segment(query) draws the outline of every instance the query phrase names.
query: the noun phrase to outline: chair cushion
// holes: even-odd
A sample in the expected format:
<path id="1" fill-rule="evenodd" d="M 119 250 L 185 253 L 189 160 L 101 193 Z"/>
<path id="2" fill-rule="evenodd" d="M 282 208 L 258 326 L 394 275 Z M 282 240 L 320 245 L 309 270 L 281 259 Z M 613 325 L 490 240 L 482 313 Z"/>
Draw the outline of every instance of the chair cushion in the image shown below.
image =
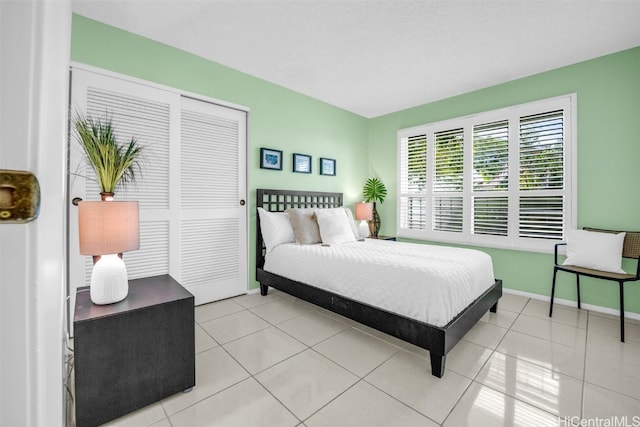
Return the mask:
<path id="1" fill-rule="evenodd" d="M 585 275 L 587 275 L 604 279 L 619 281 L 635 281 L 637 277 L 633 274 L 626 274 L 615 273 L 581 267 L 566 265 L 557 266 L 560 270 Z"/>
<path id="2" fill-rule="evenodd" d="M 625 233 L 613 233 L 595 232 L 583 230 L 569 230 L 567 237 L 567 257 L 563 264 L 622 274 L 627 273 L 621 268 L 622 260 L 622 249 L 624 241 Z"/>

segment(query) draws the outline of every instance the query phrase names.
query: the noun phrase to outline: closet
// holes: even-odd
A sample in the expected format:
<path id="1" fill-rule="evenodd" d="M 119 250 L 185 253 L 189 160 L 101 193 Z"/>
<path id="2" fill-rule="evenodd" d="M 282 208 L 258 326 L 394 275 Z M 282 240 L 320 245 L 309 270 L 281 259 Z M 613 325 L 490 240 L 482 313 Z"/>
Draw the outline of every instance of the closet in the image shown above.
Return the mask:
<path id="1" fill-rule="evenodd" d="M 133 135 L 143 147 L 142 174 L 134 185 L 116 190 L 115 200 L 138 200 L 140 208 L 140 249 L 123 254 L 129 279 L 169 274 L 194 295 L 196 305 L 247 293 L 247 222 L 246 183 L 247 109 L 109 72 L 82 66 L 73 66 L 71 72 L 70 121 L 80 114 L 103 119 L 107 115 L 112 119 L 119 141 L 128 141 Z M 69 138 L 68 225 L 69 295 L 74 296 L 77 287 L 89 285 L 93 259 L 79 254 L 78 243 L 77 209 L 71 203 L 71 199 L 100 200 L 99 189 L 92 170 L 86 162 L 71 124 Z"/>

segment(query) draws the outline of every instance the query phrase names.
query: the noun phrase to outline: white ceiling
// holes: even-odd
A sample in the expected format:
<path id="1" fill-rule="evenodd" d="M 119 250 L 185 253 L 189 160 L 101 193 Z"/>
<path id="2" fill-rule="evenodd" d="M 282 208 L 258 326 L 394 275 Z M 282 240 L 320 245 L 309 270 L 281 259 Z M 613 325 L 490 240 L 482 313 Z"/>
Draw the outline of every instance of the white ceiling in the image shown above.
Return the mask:
<path id="1" fill-rule="evenodd" d="M 74 12 L 181 49 L 367 117 L 374 117 L 567 65 L 640 45 L 640 0 L 424 0 L 420 1 L 398 0 L 261 0 L 192 0 L 170 1 L 133 0 L 71 0 Z"/>

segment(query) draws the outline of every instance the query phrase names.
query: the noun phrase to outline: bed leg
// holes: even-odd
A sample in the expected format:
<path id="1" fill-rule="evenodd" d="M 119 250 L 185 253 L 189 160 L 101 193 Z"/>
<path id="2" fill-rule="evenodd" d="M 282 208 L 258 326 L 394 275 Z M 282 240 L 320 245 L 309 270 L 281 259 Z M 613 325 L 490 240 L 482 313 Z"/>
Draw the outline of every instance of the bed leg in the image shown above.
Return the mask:
<path id="1" fill-rule="evenodd" d="M 263 285 L 265 284 L 260 283 L 260 291 L 262 296 L 266 296 L 268 293 L 268 285 Z"/>
<path id="2" fill-rule="evenodd" d="M 490 308 L 490 312 L 495 313 L 497 313 L 497 309 L 498 303 L 496 300 L 496 303 Z"/>
<path id="3" fill-rule="evenodd" d="M 432 375 L 433 375 L 441 379 L 444 373 L 445 363 L 446 356 L 442 355 L 439 355 L 431 353 L 430 355 Z"/>

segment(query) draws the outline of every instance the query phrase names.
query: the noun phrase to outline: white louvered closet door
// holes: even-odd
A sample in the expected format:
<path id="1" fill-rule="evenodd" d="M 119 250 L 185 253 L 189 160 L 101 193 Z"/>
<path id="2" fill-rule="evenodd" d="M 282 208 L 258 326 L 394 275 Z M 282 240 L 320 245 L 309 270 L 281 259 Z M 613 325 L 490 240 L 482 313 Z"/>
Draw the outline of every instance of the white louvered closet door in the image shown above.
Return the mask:
<path id="1" fill-rule="evenodd" d="M 179 245 L 178 280 L 194 294 L 197 304 L 246 293 L 247 283 L 246 208 L 246 112 L 183 97 L 180 121 L 180 192 Z"/>
<path id="2" fill-rule="evenodd" d="M 140 209 L 140 250 L 123 253 L 129 278 L 133 279 L 169 273 L 170 223 L 170 143 L 173 131 L 172 116 L 177 107 L 175 94 L 131 82 L 81 70 L 74 69 L 72 73 L 72 91 L 71 114 L 72 119 L 78 114 L 103 119 L 107 114 L 111 117 L 119 141 L 127 141 L 134 135 L 143 149 L 142 174 L 134 186 L 116 189 L 115 200 L 138 200 Z M 70 198 L 80 197 L 84 200 L 100 200 L 100 190 L 93 171 L 86 161 L 72 129 L 70 145 Z M 91 257 L 80 255 L 78 244 L 77 209 L 71 205 L 69 212 L 69 260 L 70 294 L 74 296 L 76 287 L 89 285 L 93 265 Z"/>
<path id="3" fill-rule="evenodd" d="M 194 294 L 196 305 L 244 293 L 247 289 L 247 234 L 246 205 L 239 202 L 246 199 L 246 112 L 184 97 L 179 92 L 128 80 L 113 75 L 72 68 L 71 118 L 78 113 L 103 118 L 107 113 L 112 119 L 119 141 L 128 141 L 133 135 L 143 147 L 142 175 L 133 187 L 116 189 L 115 200 L 138 200 L 140 204 L 140 249 L 122 254 L 130 279 L 169 274 Z M 80 145 L 72 135 L 69 145 L 69 201 L 77 196 L 85 200 L 100 200 L 99 189 L 92 170 L 84 158 Z M 76 288 L 89 285 L 93 266 L 91 257 L 79 255 L 77 209 L 71 205 L 69 209 L 69 290 L 72 308 Z"/>

